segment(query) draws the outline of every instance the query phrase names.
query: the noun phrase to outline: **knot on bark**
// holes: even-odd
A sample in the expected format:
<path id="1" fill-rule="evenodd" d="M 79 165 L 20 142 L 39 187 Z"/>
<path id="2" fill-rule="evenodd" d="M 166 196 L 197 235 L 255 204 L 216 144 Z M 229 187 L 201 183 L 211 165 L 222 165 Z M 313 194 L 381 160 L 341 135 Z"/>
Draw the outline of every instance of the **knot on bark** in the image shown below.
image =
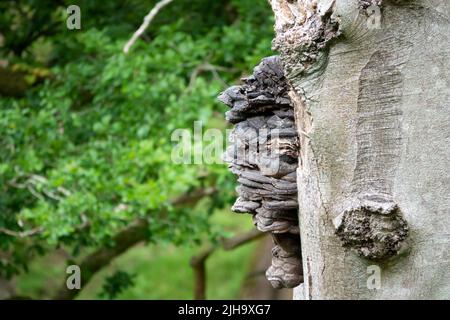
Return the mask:
<path id="1" fill-rule="evenodd" d="M 338 218 L 336 234 L 342 241 L 344 247 L 348 247 L 354 250 L 361 256 L 373 260 L 379 260 L 391 257 L 398 254 L 408 234 L 408 226 L 406 221 L 403 217 L 401 211 L 397 205 L 392 203 L 374 204 L 376 203 L 364 203 L 343 212 Z"/>

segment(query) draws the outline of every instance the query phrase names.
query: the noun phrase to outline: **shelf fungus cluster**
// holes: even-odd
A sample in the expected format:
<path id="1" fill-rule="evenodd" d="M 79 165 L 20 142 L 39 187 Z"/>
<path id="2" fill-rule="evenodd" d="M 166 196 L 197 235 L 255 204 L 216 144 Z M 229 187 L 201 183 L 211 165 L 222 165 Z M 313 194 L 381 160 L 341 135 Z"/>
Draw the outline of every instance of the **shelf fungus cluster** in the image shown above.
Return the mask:
<path id="1" fill-rule="evenodd" d="M 230 136 L 231 146 L 227 149 L 224 158 L 233 173 L 237 176 L 239 185 L 237 189 L 238 197 L 232 209 L 238 213 L 249 213 L 253 215 L 253 222 L 258 229 L 272 234 L 275 246 L 272 250 L 272 264 L 266 272 L 267 278 L 275 288 L 291 288 L 299 285 L 303 278 L 302 273 L 298 215 L 296 172 L 298 165 L 299 140 L 295 126 L 293 106 L 288 95 L 288 88 L 279 56 L 264 58 L 254 70 L 253 76 L 243 79 L 243 85 L 230 87 L 219 96 L 219 100 L 231 108 L 226 114 L 227 121 L 236 125 Z"/>

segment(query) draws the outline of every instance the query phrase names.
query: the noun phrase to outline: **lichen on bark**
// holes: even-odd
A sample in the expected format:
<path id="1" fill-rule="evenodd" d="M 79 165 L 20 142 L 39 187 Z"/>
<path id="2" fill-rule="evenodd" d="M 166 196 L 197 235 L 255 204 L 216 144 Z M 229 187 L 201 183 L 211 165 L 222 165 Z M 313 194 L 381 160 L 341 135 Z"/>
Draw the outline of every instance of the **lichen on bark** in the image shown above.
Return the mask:
<path id="1" fill-rule="evenodd" d="M 320 6 L 317 1 L 305 0 L 288 1 L 284 0 L 270 0 L 272 7 L 276 16 L 276 21 L 275 28 L 276 34 L 272 45 L 273 49 L 279 51 L 287 77 L 291 79 L 298 77 L 317 70 L 327 49 L 327 43 L 339 35 L 339 23 L 337 17 L 333 16 L 333 11 L 334 1 L 329 1 Z"/>

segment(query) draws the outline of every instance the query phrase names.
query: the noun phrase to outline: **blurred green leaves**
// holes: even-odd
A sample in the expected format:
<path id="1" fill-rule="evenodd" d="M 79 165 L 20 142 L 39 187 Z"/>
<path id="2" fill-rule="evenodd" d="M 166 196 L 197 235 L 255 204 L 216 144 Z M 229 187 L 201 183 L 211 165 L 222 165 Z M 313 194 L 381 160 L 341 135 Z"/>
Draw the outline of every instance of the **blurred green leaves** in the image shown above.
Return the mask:
<path id="1" fill-rule="evenodd" d="M 134 279 L 136 276 L 135 274 L 131 274 L 121 270 L 117 270 L 115 273 L 107 277 L 106 278 L 101 291 L 99 295 L 100 298 L 114 299 L 121 293 L 125 290 L 133 286 L 134 284 Z"/>
<path id="2" fill-rule="evenodd" d="M 152 5 L 145 1 L 125 1 L 120 4 L 80 1 L 83 23 L 83 31 L 71 32 L 58 27 L 38 38 L 48 59 L 43 59 L 38 46 L 32 44 L 20 56 L 13 53 L 26 39 L 7 42 L 2 51 L 9 50 L 10 63 L 26 63 L 49 70 L 44 82 L 33 82 L 23 98 L 0 96 L 0 228 L 19 231 L 40 227 L 43 231 L 26 240 L 0 233 L 0 250 L 7 253 L 0 256 L 0 274 L 10 275 L 22 268 L 37 249 L 67 246 L 77 249 L 84 246 L 95 247 L 107 245 L 118 231 L 137 218 L 144 217 L 150 221 L 149 242 L 168 242 L 180 245 L 199 242 L 206 237 L 215 238 L 221 232 L 212 227 L 209 218 L 216 208 L 228 205 L 234 196 L 234 184 L 224 165 L 176 165 L 171 160 L 171 133 L 178 128 L 192 129 L 194 121 L 202 121 L 207 126 L 224 126 L 222 118 L 223 106 L 216 102 L 216 97 L 226 84 L 236 82 L 243 72 L 249 72 L 262 57 L 270 54 L 272 23 L 268 5 L 262 0 L 218 1 L 196 0 L 192 2 L 178 2 L 162 11 L 143 38 L 138 41 L 127 56 L 122 53 L 122 47 Z M 220 192 L 195 207 L 172 208 L 170 201 L 189 191 L 215 186 Z M 21 8 L 42 17 L 56 17 L 47 24 L 58 23 L 61 8 L 51 4 L 41 8 L 36 1 L 26 1 Z M 19 34 L 26 38 L 26 30 L 33 22 L 19 20 L 14 30 L 25 29 Z M 3 3 L 0 24 L 11 20 L 4 16 L 16 10 Z M 111 279 L 130 284 L 130 279 L 120 275 Z M 205 64 L 219 67 L 214 72 L 199 68 Z M 105 288 L 106 295 L 114 295 L 113 286 Z M 39 28 L 48 25 L 40 20 Z"/>

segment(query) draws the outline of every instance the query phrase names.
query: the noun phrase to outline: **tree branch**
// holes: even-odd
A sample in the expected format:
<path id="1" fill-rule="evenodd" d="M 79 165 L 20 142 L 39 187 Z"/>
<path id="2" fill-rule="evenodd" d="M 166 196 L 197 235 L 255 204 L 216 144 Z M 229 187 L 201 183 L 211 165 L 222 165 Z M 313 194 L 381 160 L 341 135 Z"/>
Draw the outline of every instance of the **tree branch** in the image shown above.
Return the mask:
<path id="1" fill-rule="evenodd" d="M 84 288 L 96 273 L 110 263 L 114 259 L 135 245 L 148 239 L 148 221 L 145 219 L 138 219 L 131 224 L 126 228 L 113 237 L 113 245 L 109 247 L 103 247 L 94 252 L 89 255 L 79 264 L 81 272 L 81 280 L 82 288 Z M 183 195 L 170 202 L 174 206 L 193 205 L 203 198 L 217 192 L 217 188 L 207 188 L 194 191 L 192 193 Z M 82 290 L 69 290 L 68 291 L 65 280 L 64 283 L 53 299 L 58 300 L 65 300 L 74 299 Z"/>
<path id="2" fill-rule="evenodd" d="M 174 0 L 160 0 L 155 6 L 144 18 L 144 21 L 137 31 L 133 34 L 132 38 L 127 42 L 122 51 L 126 54 L 128 53 L 131 47 L 136 41 L 143 33 L 149 25 L 154 18 L 162 8 L 171 3 Z"/>
<path id="3" fill-rule="evenodd" d="M 22 231 L 16 231 L 0 227 L 0 233 L 2 233 L 13 237 L 24 238 L 32 236 L 40 233 L 44 231 L 45 230 L 41 227 L 35 228 L 30 230 Z"/>
<path id="4" fill-rule="evenodd" d="M 194 271 L 194 277 L 195 281 L 194 290 L 194 300 L 206 300 L 206 261 L 214 252 L 219 246 L 226 251 L 230 251 L 236 248 L 267 235 L 256 229 L 250 231 L 236 236 L 231 238 L 223 238 L 220 243 L 220 246 L 215 245 L 211 245 L 205 249 L 197 255 L 191 258 L 190 264 Z"/>
<path id="5" fill-rule="evenodd" d="M 213 65 L 208 62 L 205 62 L 196 67 L 191 73 L 188 87 L 188 91 L 191 91 L 193 87 L 198 76 L 203 72 L 207 71 L 211 72 L 214 78 L 218 81 L 222 83 L 225 87 L 229 87 L 229 83 L 228 85 L 225 80 L 219 75 L 218 71 L 233 72 L 239 71 L 237 69 L 233 68 L 228 68 L 226 67 Z"/>

